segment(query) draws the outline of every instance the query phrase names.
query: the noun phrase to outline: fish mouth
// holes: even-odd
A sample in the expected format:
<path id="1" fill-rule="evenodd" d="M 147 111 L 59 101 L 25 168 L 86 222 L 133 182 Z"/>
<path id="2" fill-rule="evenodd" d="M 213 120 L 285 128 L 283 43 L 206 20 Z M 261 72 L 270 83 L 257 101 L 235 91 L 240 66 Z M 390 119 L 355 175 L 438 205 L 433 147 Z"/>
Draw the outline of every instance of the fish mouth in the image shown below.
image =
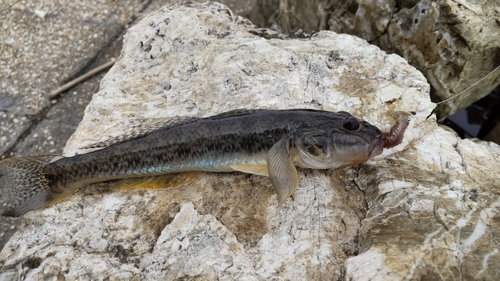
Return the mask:
<path id="1" fill-rule="evenodd" d="M 374 137 L 371 143 L 371 145 L 369 153 L 368 158 L 371 158 L 375 156 L 380 155 L 383 151 L 383 150 L 385 143 L 386 137 L 382 132 Z"/>

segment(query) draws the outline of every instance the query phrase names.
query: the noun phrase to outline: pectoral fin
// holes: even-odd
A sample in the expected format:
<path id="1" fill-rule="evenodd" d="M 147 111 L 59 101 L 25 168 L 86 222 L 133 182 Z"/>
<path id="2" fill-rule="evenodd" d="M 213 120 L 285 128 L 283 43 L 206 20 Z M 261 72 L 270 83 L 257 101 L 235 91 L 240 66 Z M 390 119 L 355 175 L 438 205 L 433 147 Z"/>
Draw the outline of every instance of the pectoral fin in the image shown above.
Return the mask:
<path id="1" fill-rule="evenodd" d="M 280 205 L 290 196 L 294 193 L 298 185 L 298 178 L 296 169 L 293 162 L 294 157 L 292 151 L 290 150 L 289 137 L 284 137 L 271 148 L 268 155 L 268 167 L 269 175 L 277 194 L 279 203 Z"/>
<path id="2" fill-rule="evenodd" d="M 246 173 L 254 174 L 264 176 L 269 176 L 268 169 L 268 167 L 264 165 L 231 165 L 233 166 L 229 166 L 234 170 Z"/>

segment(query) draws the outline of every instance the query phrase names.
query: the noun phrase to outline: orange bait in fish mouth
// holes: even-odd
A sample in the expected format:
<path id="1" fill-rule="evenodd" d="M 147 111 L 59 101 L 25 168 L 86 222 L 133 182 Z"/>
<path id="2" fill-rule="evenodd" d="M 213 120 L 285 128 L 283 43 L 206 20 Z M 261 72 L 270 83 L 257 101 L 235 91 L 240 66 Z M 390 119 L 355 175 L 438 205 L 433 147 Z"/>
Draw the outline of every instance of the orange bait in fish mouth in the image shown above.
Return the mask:
<path id="1" fill-rule="evenodd" d="M 394 147 L 398 145 L 402 142 L 404 135 L 405 131 L 409 124 L 409 119 L 405 116 L 400 116 L 397 120 L 395 125 L 390 129 L 390 131 L 386 136 L 384 147 L 385 148 L 390 148 Z"/>

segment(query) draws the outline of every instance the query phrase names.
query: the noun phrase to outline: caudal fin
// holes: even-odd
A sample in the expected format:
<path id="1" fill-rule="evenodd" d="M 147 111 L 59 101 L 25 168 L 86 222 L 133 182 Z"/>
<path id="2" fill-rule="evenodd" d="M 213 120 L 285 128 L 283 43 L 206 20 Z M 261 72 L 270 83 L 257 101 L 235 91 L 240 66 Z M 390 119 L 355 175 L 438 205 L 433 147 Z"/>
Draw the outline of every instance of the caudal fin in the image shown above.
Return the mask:
<path id="1" fill-rule="evenodd" d="M 4 216 L 19 217 L 29 211 L 41 208 L 50 204 L 59 199 L 63 195 L 60 193 L 54 193 L 48 185 L 48 181 L 43 172 L 43 167 L 58 156 L 38 156 L 36 157 L 12 158 L 6 159 L 0 162 L 0 189 L 4 189 L 4 193 L 7 197 L 7 205 L 2 214 Z"/>

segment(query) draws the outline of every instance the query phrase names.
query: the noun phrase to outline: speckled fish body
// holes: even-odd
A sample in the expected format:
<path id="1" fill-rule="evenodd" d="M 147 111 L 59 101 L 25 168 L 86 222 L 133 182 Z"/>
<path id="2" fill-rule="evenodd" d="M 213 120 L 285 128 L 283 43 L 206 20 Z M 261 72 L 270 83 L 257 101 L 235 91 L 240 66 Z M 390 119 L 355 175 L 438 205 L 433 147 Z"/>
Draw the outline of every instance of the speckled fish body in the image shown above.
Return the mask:
<path id="1" fill-rule="evenodd" d="M 108 145 L 102 149 L 71 157 L 39 157 L 6 159 L 0 163 L 10 181 L 12 202 L 4 215 L 19 216 L 28 211 L 40 208 L 77 189 L 93 183 L 121 179 L 156 176 L 193 171 L 226 172 L 231 171 L 239 171 L 262 175 L 269 175 L 278 195 L 279 203 L 284 202 L 296 189 L 298 181 L 295 165 L 317 169 L 327 169 L 344 167 L 361 163 L 372 157 L 381 153 L 385 142 L 385 135 L 377 128 L 344 112 L 335 113 L 325 111 L 303 110 L 238 110 L 204 118 L 190 118 L 180 121 L 166 123 L 151 130 L 138 130 L 115 140 L 94 146 L 98 147 Z"/>

